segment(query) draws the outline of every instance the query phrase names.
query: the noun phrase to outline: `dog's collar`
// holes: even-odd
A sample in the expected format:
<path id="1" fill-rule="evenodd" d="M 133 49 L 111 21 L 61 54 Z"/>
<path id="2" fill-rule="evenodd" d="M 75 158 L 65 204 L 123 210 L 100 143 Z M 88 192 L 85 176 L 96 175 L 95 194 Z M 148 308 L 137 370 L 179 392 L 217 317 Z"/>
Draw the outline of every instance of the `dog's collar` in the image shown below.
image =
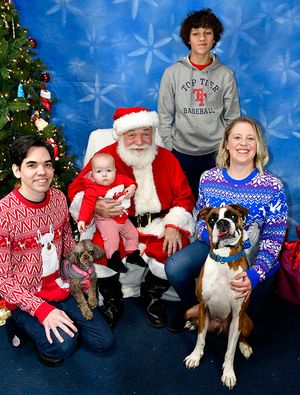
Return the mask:
<path id="1" fill-rule="evenodd" d="M 92 268 L 91 266 L 88 270 L 89 271 L 85 271 L 79 268 L 77 265 L 73 264 L 71 266 L 74 271 L 78 273 L 82 276 L 85 277 L 89 277 L 91 274 L 93 269 Z"/>
<path id="2" fill-rule="evenodd" d="M 243 250 L 238 253 L 234 255 L 232 255 L 225 257 L 218 255 L 217 255 L 212 251 L 210 251 L 209 256 L 215 261 L 221 263 L 231 262 L 245 256 L 245 254 L 244 250 Z"/>

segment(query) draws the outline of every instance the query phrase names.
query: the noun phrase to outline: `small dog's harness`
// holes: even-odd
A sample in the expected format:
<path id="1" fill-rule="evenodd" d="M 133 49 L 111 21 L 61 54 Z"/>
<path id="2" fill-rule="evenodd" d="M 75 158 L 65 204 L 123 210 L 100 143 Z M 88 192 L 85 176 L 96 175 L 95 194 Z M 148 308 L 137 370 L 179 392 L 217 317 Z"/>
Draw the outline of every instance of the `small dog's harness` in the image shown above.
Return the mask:
<path id="1" fill-rule="evenodd" d="M 245 256 L 245 254 L 244 250 L 243 250 L 238 253 L 234 255 L 232 255 L 225 257 L 218 255 L 217 255 L 212 251 L 210 251 L 209 255 L 213 260 L 222 264 L 227 262 L 231 262 L 239 259 L 240 258 Z"/>
<path id="2" fill-rule="evenodd" d="M 90 281 L 93 271 L 93 267 L 90 267 L 87 272 L 81 269 L 76 265 L 75 264 L 71 264 L 68 260 L 65 259 L 62 264 L 61 267 L 61 274 L 64 279 L 68 282 L 72 279 L 77 279 L 82 285 L 83 283 L 83 291 L 87 290 L 90 286 L 91 281 Z"/>

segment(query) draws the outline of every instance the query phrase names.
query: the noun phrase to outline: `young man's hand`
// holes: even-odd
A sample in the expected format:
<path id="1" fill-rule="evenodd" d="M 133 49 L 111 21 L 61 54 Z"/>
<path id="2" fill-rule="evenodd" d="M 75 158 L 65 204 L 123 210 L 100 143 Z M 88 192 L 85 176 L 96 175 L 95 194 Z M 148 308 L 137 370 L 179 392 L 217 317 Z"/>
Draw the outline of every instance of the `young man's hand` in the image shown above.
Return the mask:
<path id="1" fill-rule="evenodd" d="M 53 333 L 61 344 L 64 340 L 59 333 L 58 328 L 60 328 L 67 334 L 71 337 L 74 337 L 74 333 L 78 331 L 72 320 L 70 319 L 64 311 L 57 309 L 53 309 L 44 320 L 42 324 L 45 328 L 46 336 L 50 344 L 54 343 L 53 342 L 50 331 L 52 330 Z"/>

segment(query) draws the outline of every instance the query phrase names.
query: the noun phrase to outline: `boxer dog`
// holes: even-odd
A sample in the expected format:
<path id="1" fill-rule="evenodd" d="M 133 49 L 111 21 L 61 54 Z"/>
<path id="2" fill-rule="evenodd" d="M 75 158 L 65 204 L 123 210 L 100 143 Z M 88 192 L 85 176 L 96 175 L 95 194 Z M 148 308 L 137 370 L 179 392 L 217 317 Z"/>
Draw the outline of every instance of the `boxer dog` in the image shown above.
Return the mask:
<path id="1" fill-rule="evenodd" d="M 236 378 L 233 365 L 237 342 L 239 341 L 239 348 L 244 357 L 248 359 L 252 353 L 252 349 L 246 340 L 253 328 L 253 323 L 246 313 L 249 299 L 245 302 L 243 298 L 235 299 L 236 292 L 230 289 L 230 283 L 236 275 L 248 268 L 247 262 L 243 248 L 243 221 L 249 210 L 237 204 L 233 204 L 220 208 L 205 207 L 199 212 L 199 216 L 205 220 L 210 237 L 211 250 L 201 270 L 197 283 L 197 294 L 199 302 L 198 321 L 198 334 L 196 346 L 192 353 L 184 359 L 187 368 L 194 368 L 198 366 L 204 351 L 206 333 L 210 322 L 219 322 L 219 327 L 228 331 L 228 341 L 221 380 L 225 386 L 231 389 L 236 385 Z M 195 322 L 188 321 L 186 327 L 195 330 Z"/>

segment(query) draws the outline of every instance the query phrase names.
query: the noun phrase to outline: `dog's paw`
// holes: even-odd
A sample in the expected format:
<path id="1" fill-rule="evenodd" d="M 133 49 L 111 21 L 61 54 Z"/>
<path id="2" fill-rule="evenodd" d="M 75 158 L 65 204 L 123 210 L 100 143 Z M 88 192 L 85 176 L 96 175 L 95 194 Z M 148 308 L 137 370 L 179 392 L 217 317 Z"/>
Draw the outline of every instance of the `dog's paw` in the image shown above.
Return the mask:
<path id="1" fill-rule="evenodd" d="M 193 352 L 191 354 L 187 356 L 184 360 L 186 368 L 190 369 L 191 368 L 195 368 L 199 366 L 200 360 L 203 354 L 203 353 L 201 354 Z"/>
<path id="2" fill-rule="evenodd" d="M 225 386 L 229 389 L 233 389 L 234 385 L 235 386 L 237 381 L 236 378 L 233 368 L 227 368 L 225 367 L 223 371 L 223 376 L 222 374 L 221 380 L 224 386 Z"/>
<path id="3" fill-rule="evenodd" d="M 251 346 L 245 342 L 240 341 L 239 344 L 239 348 L 243 356 L 247 359 L 252 355 L 253 351 Z"/>
<path id="4" fill-rule="evenodd" d="M 92 298 L 94 299 L 90 299 L 89 298 L 88 303 L 91 309 L 93 309 L 97 307 L 98 306 L 98 302 L 97 299 Z"/>
<path id="5" fill-rule="evenodd" d="M 88 310 L 86 311 L 85 312 L 84 310 L 83 315 L 86 320 L 91 320 L 93 318 L 93 314 L 92 311 Z"/>
<path id="6" fill-rule="evenodd" d="M 192 331 L 197 329 L 195 325 L 194 326 L 193 322 L 189 321 L 187 321 L 184 328 L 189 330 Z"/>

